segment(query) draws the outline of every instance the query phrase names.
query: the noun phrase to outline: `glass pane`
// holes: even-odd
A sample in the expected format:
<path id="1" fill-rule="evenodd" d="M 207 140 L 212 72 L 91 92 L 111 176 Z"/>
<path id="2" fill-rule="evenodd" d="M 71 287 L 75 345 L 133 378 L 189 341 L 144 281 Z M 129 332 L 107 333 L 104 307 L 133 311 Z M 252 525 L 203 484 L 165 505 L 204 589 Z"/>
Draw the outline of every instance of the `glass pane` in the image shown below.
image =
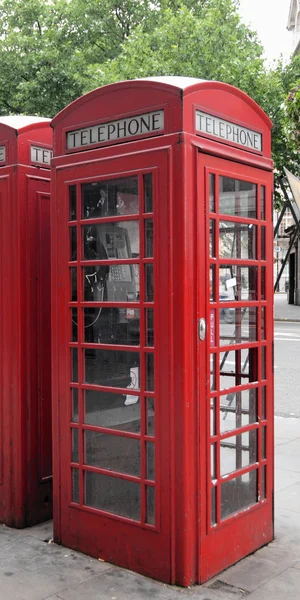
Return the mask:
<path id="1" fill-rule="evenodd" d="M 209 331 L 210 339 L 210 346 L 212 347 L 216 346 L 216 309 L 210 309 L 210 316 L 209 327 L 210 327 Z"/>
<path id="2" fill-rule="evenodd" d="M 220 345 L 223 345 L 244 343 L 248 341 L 257 341 L 257 310 L 255 307 L 247 308 L 224 308 L 226 307 L 220 309 Z"/>
<path id="3" fill-rule="evenodd" d="M 267 308 L 263 307 L 261 309 L 261 338 L 262 340 L 266 340 L 266 309 Z"/>
<path id="4" fill-rule="evenodd" d="M 87 183 L 81 185 L 82 193 L 82 218 L 98 218 L 111 216 L 137 214 L 139 210 L 138 191 L 138 179 L 136 175 L 132 177 Z"/>
<path id="5" fill-rule="evenodd" d="M 266 271 L 265 267 L 261 267 L 261 299 L 264 300 L 266 299 Z"/>
<path id="6" fill-rule="evenodd" d="M 73 186 L 69 186 L 69 220 L 71 221 L 75 221 L 76 219 L 76 185 L 71 185 Z"/>
<path id="7" fill-rule="evenodd" d="M 72 502 L 79 503 L 79 470 L 75 468 L 73 468 L 71 469 L 72 473 Z"/>
<path id="8" fill-rule="evenodd" d="M 146 442 L 147 467 L 146 468 L 146 478 L 150 480 L 154 480 L 155 478 L 155 448 L 154 443 L 150 442 Z"/>
<path id="9" fill-rule="evenodd" d="M 232 480 L 224 482 L 221 487 L 221 518 L 224 519 L 232 514 L 244 509 L 245 508 L 254 504 L 257 502 L 257 469 L 247 474 L 236 478 Z"/>
<path id="10" fill-rule="evenodd" d="M 266 459 L 267 458 L 266 447 L 266 427 L 262 427 L 262 459 Z"/>
<path id="11" fill-rule="evenodd" d="M 216 228 L 215 225 L 215 220 L 212 220 L 211 218 L 210 223 L 209 242 L 209 255 L 210 257 L 214 257 L 216 256 L 216 252 L 215 233 Z"/>
<path id="12" fill-rule="evenodd" d="M 216 399 L 214 398 L 213 397 L 210 401 L 210 435 L 212 436 L 216 435 Z"/>
<path id="13" fill-rule="evenodd" d="M 77 300 L 77 268 L 75 267 L 71 267 L 70 270 L 70 276 L 71 296 L 71 300 L 72 302 L 76 302 Z"/>
<path id="14" fill-rule="evenodd" d="M 101 509 L 111 513 L 130 518 L 136 520 L 140 521 L 140 485 L 137 483 L 98 473 L 86 471 L 84 480 L 85 490 L 85 504 L 91 507 Z"/>
<path id="15" fill-rule="evenodd" d="M 220 429 L 221 433 L 254 423 L 258 421 L 257 404 L 257 395 L 258 393 L 257 388 L 234 392 L 220 396 Z"/>
<path id="16" fill-rule="evenodd" d="M 126 264 L 117 264 L 113 265 L 97 266 L 93 265 L 83 268 L 84 286 L 84 300 L 93 302 L 136 302 L 139 297 L 139 269 L 138 265 Z"/>
<path id="17" fill-rule="evenodd" d="M 153 265 L 151 264 L 146 264 L 145 267 L 145 301 L 149 302 L 153 302 L 154 298 L 154 274 Z"/>
<path id="18" fill-rule="evenodd" d="M 153 220 L 149 219 L 145 220 L 145 257 L 153 257 L 154 243 L 154 241 Z"/>
<path id="19" fill-rule="evenodd" d="M 261 215 L 261 219 L 264 220 L 265 220 L 265 202 L 266 190 L 265 186 L 261 186 L 260 191 L 261 189 L 260 205 Z"/>
<path id="20" fill-rule="evenodd" d="M 216 390 L 216 356 L 215 354 L 211 354 L 210 357 L 210 389 L 212 390 Z"/>
<path id="21" fill-rule="evenodd" d="M 78 383 L 78 352 L 77 348 L 72 348 L 71 351 L 71 381 Z"/>
<path id="22" fill-rule="evenodd" d="M 153 200 L 152 179 L 152 175 L 153 174 L 149 173 L 143 176 L 144 186 L 144 209 L 145 213 L 148 213 L 153 212 Z"/>
<path id="23" fill-rule="evenodd" d="M 72 401 L 72 417 L 71 417 L 73 422 L 78 422 L 79 415 L 78 408 L 78 390 L 77 388 L 73 388 L 71 389 Z"/>
<path id="24" fill-rule="evenodd" d="M 215 525 L 217 521 L 216 520 L 216 500 L 217 488 L 215 487 L 214 486 L 211 490 L 211 525 Z"/>
<path id="25" fill-rule="evenodd" d="M 219 223 L 219 256 L 222 258 L 233 258 L 252 259 L 256 259 L 256 249 L 257 227 L 252 224 L 242 223 L 231 221 L 223 221 Z"/>
<path id="26" fill-rule="evenodd" d="M 146 434 L 154 436 L 155 434 L 155 402 L 153 397 L 149 397 L 145 399 L 146 403 Z"/>
<path id="27" fill-rule="evenodd" d="M 211 466 L 210 464 L 211 474 L 211 479 L 214 480 L 216 479 L 216 444 L 211 444 L 210 451 L 210 458 Z"/>
<path id="28" fill-rule="evenodd" d="M 76 261 L 77 259 L 77 228 L 75 227 L 71 227 L 69 228 L 70 242 L 70 261 Z"/>
<path id="29" fill-rule="evenodd" d="M 128 386 L 132 387 L 132 369 L 139 370 L 139 365 L 140 357 L 139 353 L 133 352 L 90 349 L 84 349 L 85 378 L 85 382 L 88 383 L 113 387 L 120 387 L 125 388 Z M 138 380 L 136 385 L 139 386 Z"/>
<path id="30" fill-rule="evenodd" d="M 262 420 L 266 419 L 266 387 L 264 386 L 262 386 L 261 391 L 261 416 Z"/>
<path id="31" fill-rule="evenodd" d="M 257 460 L 257 430 L 246 432 L 220 441 L 220 473 L 222 477 L 234 471 L 248 466 L 255 463 Z"/>
<path id="32" fill-rule="evenodd" d="M 210 301 L 215 301 L 216 297 L 215 286 L 216 277 L 215 276 L 215 266 L 213 265 L 214 266 L 210 266 L 209 276 L 210 278 Z"/>
<path id="33" fill-rule="evenodd" d="M 152 309 L 146 309 L 145 312 L 145 329 L 146 327 L 145 338 L 146 346 L 154 346 L 154 310 Z"/>
<path id="34" fill-rule="evenodd" d="M 78 340 L 78 313 L 77 308 L 72 308 L 71 311 L 71 341 L 73 342 L 77 342 Z"/>
<path id="35" fill-rule="evenodd" d="M 251 382 L 257 381 L 257 348 L 250 348 L 252 349 L 233 350 L 220 353 L 220 389 L 227 389 L 234 386 L 241 385 Z"/>
<path id="36" fill-rule="evenodd" d="M 256 184 L 226 177 L 219 176 L 219 212 L 224 214 L 253 218 L 257 217 L 256 203 L 257 189 Z"/>
<path id="37" fill-rule="evenodd" d="M 116 435 L 105 434 L 97 431 L 86 430 L 84 433 L 85 446 L 84 457 L 84 461 L 86 465 L 97 467 L 104 469 L 132 475 L 136 476 L 140 476 L 140 441 L 135 439 L 123 437 Z"/>
<path id="38" fill-rule="evenodd" d="M 136 433 L 140 433 L 140 406 L 139 397 L 135 403 L 126 404 L 126 395 L 108 392 L 104 392 L 96 390 L 84 390 L 84 423 L 90 425 L 114 429 Z"/>
<path id="39" fill-rule="evenodd" d="M 261 347 L 261 375 L 262 379 L 266 379 L 266 347 L 262 346 L 264 347 Z"/>
<path id="40" fill-rule="evenodd" d="M 123 259 L 135 257 L 139 257 L 140 252 L 139 247 L 139 221 L 124 221 L 113 223 L 105 223 L 83 226 L 83 254 L 84 260 L 96 260 Z"/>
<path id="41" fill-rule="evenodd" d="M 153 525 L 155 525 L 155 488 L 152 486 L 146 486 L 146 500 L 147 504 L 146 517 L 146 523 Z"/>
<path id="42" fill-rule="evenodd" d="M 84 338 L 86 342 L 91 343 L 134 345 L 139 345 L 140 339 L 140 317 L 138 309 L 96 307 L 84 308 Z"/>
<path id="43" fill-rule="evenodd" d="M 210 212 L 215 212 L 215 176 L 214 174 L 210 174 L 209 177 L 209 192 L 210 208 Z"/>
<path id="44" fill-rule="evenodd" d="M 79 445 L 78 436 L 78 429 L 76 429 L 72 428 L 72 462 L 78 463 L 79 461 L 79 450 L 78 443 Z"/>
<path id="45" fill-rule="evenodd" d="M 261 227 L 261 260 L 265 260 L 266 258 L 266 229 L 265 227 Z"/>
<path id="46" fill-rule="evenodd" d="M 149 391 L 154 391 L 154 354 L 152 353 L 148 353 L 145 355 L 146 367 L 146 389 Z"/>
<path id="47" fill-rule="evenodd" d="M 219 291 L 220 301 L 224 302 L 229 301 L 238 301 L 257 300 L 257 267 L 253 266 L 248 267 L 233 265 L 221 265 L 219 271 L 220 286 Z"/>

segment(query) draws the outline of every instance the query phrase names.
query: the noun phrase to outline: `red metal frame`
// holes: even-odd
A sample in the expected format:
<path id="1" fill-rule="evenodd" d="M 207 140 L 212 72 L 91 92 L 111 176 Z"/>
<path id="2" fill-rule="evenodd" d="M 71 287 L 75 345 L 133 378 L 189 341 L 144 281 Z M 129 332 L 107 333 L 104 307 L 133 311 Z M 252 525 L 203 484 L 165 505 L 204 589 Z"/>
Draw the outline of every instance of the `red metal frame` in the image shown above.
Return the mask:
<path id="1" fill-rule="evenodd" d="M 207 501 L 212 485 L 208 472 L 210 439 L 209 420 L 209 336 L 201 343 L 197 334 L 199 317 L 209 320 L 211 308 L 219 310 L 219 299 L 211 306 L 209 291 L 209 225 L 207 180 L 209 173 L 222 174 L 266 186 L 266 261 L 260 261 L 260 255 L 246 261 L 246 265 L 267 269 L 267 298 L 227 303 L 231 308 L 254 307 L 262 309 L 272 305 L 272 252 L 270 122 L 260 108 L 240 91 L 225 84 L 173 78 L 158 80 L 124 82 L 91 92 L 62 111 L 53 121 L 54 137 L 52 225 L 53 410 L 54 474 L 54 536 L 56 541 L 90 554 L 168 582 L 184 585 L 204 581 L 272 538 L 273 442 L 272 316 L 266 309 L 266 339 L 243 342 L 238 348 L 258 349 L 258 357 L 267 348 L 268 421 L 259 421 L 221 436 L 219 429 L 211 440 L 217 444 L 236 433 L 259 430 L 259 465 L 250 465 L 237 473 L 244 474 L 258 468 L 260 477 L 265 464 L 269 465 L 267 473 L 267 496 L 248 509 L 210 528 L 210 508 Z M 155 419 L 156 445 L 155 462 L 156 526 L 145 523 L 145 478 L 144 443 L 151 440 L 146 436 L 144 415 L 145 405 L 141 402 L 141 432 L 126 433 L 84 423 L 82 396 L 84 390 L 95 389 L 95 385 L 84 381 L 82 355 L 85 348 L 91 351 L 116 349 L 144 354 L 150 351 L 142 343 L 138 347 L 85 342 L 83 335 L 83 311 L 89 304 L 83 296 L 81 269 L 91 263 L 81 257 L 82 238 L 81 229 L 84 225 L 120 221 L 119 216 L 69 222 L 69 185 L 77 187 L 77 216 L 81 210 L 81 184 L 132 176 L 142 177 L 151 171 L 154 179 L 155 283 Z M 66 132 L 101 123 L 109 123 L 119 117 L 142 115 L 154 108 L 165 111 L 164 134 L 108 144 L 104 147 L 81 148 L 66 152 Z M 113 476 L 125 481 L 142 482 L 141 522 L 84 504 L 83 479 L 85 471 Z M 141 472 L 138 476 L 110 471 L 104 464 L 89 466 L 84 465 L 83 431 L 97 431 L 110 436 L 110 441 L 118 438 L 138 440 L 141 445 Z M 263 153 L 249 151 L 235 144 L 208 138 L 195 131 L 195 107 L 263 134 Z M 79 352 L 79 383 L 70 380 L 70 347 Z M 69 227 L 77 227 L 77 262 L 69 262 Z M 70 303 L 70 277 L 68 272 L 73 266 L 78 272 L 78 300 Z M 71 421 L 70 386 L 79 392 L 79 421 Z M 73 307 L 78 310 L 78 341 L 70 341 L 70 311 Z M 226 220 L 259 227 L 256 243 L 260 243 L 261 219 L 234 218 L 226 215 Z M 71 468 L 79 469 L 79 497 L 72 502 Z M 72 431 L 78 431 L 78 459 L 71 463 Z M 151 259 L 139 257 L 118 261 L 119 265 L 139 263 L 141 269 Z M 262 426 L 268 427 L 266 459 L 261 456 Z M 144 213 L 121 218 L 139 221 L 142 249 Z M 262 388 L 260 361 L 257 373 L 258 383 L 251 382 L 240 389 Z M 124 392 L 124 388 L 101 385 L 96 389 Z M 151 306 L 139 299 L 130 307 L 142 309 Z M 232 258 L 225 263 L 239 266 L 243 261 Z M 137 394 L 144 398 L 144 378 L 141 372 L 141 390 Z M 128 305 L 111 301 L 108 306 L 122 308 Z M 141 330 L 144 336 L 144 316 L 141 314 Z M 112 264 L 99 259 L 94 265 Z M 93 303 L 100 308 L 106 304 L 102 301 Z M 219 471 L 216 486 L 222 486 Z M 141 276 L 141 299 L 144 284 Z M 261 399 L 258 413 L 261 418 Z"/>
<path id="2" fill-rule="evenodd" d="M 50 300 L 50 225 L 49 216 L 50 194 L 50 171 L 42 166 L 31 166 L 30 157 L 31 142 L 49 148 L 52 140 L 52 132 L 48 121 L 34 117 L 1 117 L 0 122 L 0 146 L 6 145 L 6 164 L 0 168 L 1 214 L 1 392 L 1 438 L 0 521 L 10 526 L 24 527 L 50 518 L 52 513 L 51 425 Z"/>

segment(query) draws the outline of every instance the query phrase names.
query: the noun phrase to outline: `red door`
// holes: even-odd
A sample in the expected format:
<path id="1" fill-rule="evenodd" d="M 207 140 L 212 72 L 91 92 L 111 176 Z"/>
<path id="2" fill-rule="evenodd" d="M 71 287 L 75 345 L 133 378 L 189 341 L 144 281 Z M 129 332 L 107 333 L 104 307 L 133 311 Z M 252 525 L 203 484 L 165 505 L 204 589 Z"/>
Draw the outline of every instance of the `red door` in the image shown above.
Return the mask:
<path id="1" fill-rule="evenodd" d="M 200 547 L 199 580 L 204 581 L 272 539 L 273 535 L 273 512 L 272 501 L 273 479 L 273 371 L 272 363 L 273 309 L 273 288 L 271 174 L 261 170 L 199 154 L 198 161 L 199 211 L 198 220 L 199 226 L 198 271 L 201 275 L 198 287 L 199 349 L 200 461 Z"/>
<path id="2" fill-rule="evenodd" d="M 57 172 L 53 246 L 58 249 L 54 260 L 54 333 L 53 366 L 55 438 L 60 443 L 55 449 L 55 465 L 60 475 L 60 498 L 54 494 L 56 504 L 54 534 L 56 539 L 66 545 L 103 559 L 164 580 L 170 580 L 170 529 L 168 373 L 169 316 L 166 298 L 169 284 L 168 269 L 168 210 L 166 154 L 157 152 L 118 160 L 97 162 Z"/>

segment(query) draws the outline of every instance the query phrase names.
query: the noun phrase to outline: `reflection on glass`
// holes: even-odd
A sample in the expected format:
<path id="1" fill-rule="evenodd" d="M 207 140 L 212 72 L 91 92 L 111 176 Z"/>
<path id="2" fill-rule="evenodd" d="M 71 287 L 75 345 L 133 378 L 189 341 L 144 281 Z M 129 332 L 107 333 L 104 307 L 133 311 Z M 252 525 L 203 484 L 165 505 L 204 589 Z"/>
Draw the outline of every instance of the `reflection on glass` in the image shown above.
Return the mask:
<path id="1" fill-rule="evenodd" d="M 262 379 L 266 379 L 266 348 L 267 347 L 263 346 L 261 348 L 261 375 Z"/>
<path id="2" fill-rule="evenodd" d="M 71 185 L 73 186 L 69 186 L 69 220 L 71 221 L 75 221 L 76 219 L 76 185 Z"/>
<path id="3" fill-rule="evenodd" d="M 78 340 L 78 312 L 77 308 L 72 308 L 71 311 L 71 341 L 73 342 L 77 342 Z"/>
<path id="4" fill-rule="evenodd" d="M 84 475 L 85 499 L 84 498 L 85 505 L 139 521 L 140 519 L 140 486 L 138 483 L 94 472 L 85 471 Z"/>
<path id="5" fill-rule="evenodd" d="M 152 179 L 152 175 L 153 174 L 150 173 L 143 175 L 144 187 L 144 211 L 145 213 L 149 213 L 153 212 L 153 200 Z"/>
<path id="6" fill-rule="evenodd" d="M 216 524 L 216 498 L 217 488 L 215 487 L 214 486 L 211 490 L 211 524 L 212 526 Z"/>
<path id="7" fill-rule="evenodd" d="M 264 340 L 266 339 L 266 307 L 262 307 L 261 310 L 261 339 Z"/>
<path id="8" fill-rule="evenodd" d="M 149 391 L 154 391 L 154 354 L 152 353 L 146 353 L 145 357 L 146 367 L 146 389 Z"/>
<path id="9" fill-rule="evenodd" d="M 154 346 L 154 309 L 145 309 L 145 329 L 146 327 L 145 336 L 146 346 Z"/>
<path id="10" fill-rule="evenodd" d="M 145 225 L 145 257 L 149 257 L 149 258 L 153 257 L 153 251 L 154 245 L 153 247 L 154 242 L 153 231 L 153 221 L 152 219 L 148 219 L 144 221 Z"/>
<path id="11" fill-rule="evenodd" d="M 147 458 L 146 477 L 149 480 L 154 480 L 155 478 L 155 448 L 154 443 L 150 442 L 146 442 L 146 454 Z"/>
<path id="12" fill-rule="evenodd" d="M 220 299 L 222 302 L 233 301 L 257 300 L 257 267 L 253 266 L 248 267 L 235 265 L 221 265 L 219 270 L 220 286 Z"/>
<path id="13" fill-rule="evenodd" d="M 114 223 L 103 223 L 90 225 L 82 227 L 83 233 L 83 252 L 84 260 L 98 260 L 123 259 L 135 257 L 139 257 L 139 225 L 138 221 L 123 221 Z"/>
<path id="14" fill-rule="evenodd" d="M 245 308 L 224 308 L 226 307 L 220 309 L 220 345 L 223 345 L 244 343 L 248 341 L 257 341 L 257 308 L 253 307 Z"/>
<path id="15" fill-rule="evenodd" d="M 97 467 L 107 470 L 123 473 L 136 476 L 140 476 L 140 441 L 136 439 L 123 437 L 118 435 L 105 434 L 97 431 L 86 430 L 84 433 L 84 461 L 86 465 Z"/>
<path id="16" fill-rule="evenodd" d="M 252 430 L 252 431 L 226 438 L 220 442 L 220 473 L 222 477 L 234 471 L 248 466 L 255 463 L 257 460 L 257 430 Z"/>
<path id="17" fill-rule="evenodd" d="M 215 212 L 215 176 L 214 174 L 210 174 L 209 177 L 209 194 L 210 208 L 210 212 Z"/>
<path id="18" fill-rule="evenodd" d="M 216 356 L 215 354 L 211 354 L 210 357 L 210 388 L 211 390 L 215 390 L 216 388 Z"/>
<path id="19" fill-rule="evenodd" d="M 78 408 L 78 390 L 77 388 L 73 388 L 71 389 L 72 401 L 72 416 L 71 418 L 73 422 L 78 422 L 79 415 Z"/>
<path id="20" fill-rule="evenodd" d="M 139 368 L 140 355 L 136 352 L 131 352 L 111 350 L 100 350 L 94 349 L 84 349 L 85 382 L 98 385 L 102 385 L 110 387 L 120 387 L 125 388 L 131 384 L 131 370 Z"/>
<path id="21" fill-rule="evenodd" d="M 146 523 L 153 525 L 155 525 L 155 488 L 152 486 L 146 486 L 146 504 L 147 502 L 146 511 Z"/>
<path id="22" fill-rule="evenodd" d="M 214 480 L 216 479 L 216 444 L 211 444 L 210 449 L 210 458 L 211 466 L 210 464 L 211 470 L 211 479 Z"/>
<path id="23" fill-rule="evenodd" d="M 84 301 L 95 302 L 136 302 L 139 298 L 139 269 L 138 265 L 126 264 L 115 264 L 113 265 L 92 265 L 83 268 L 84 296 Z"/>
<path id="24" fill-rule="evenodd" d="M 77 230 L 76 226 L 69 228 L 70 242 L 70 261 L 76 261 L 77 259 L 77 237 L 76 239 L 77 234 Z"/>
<path id="25" fill-rule="evenodd" d="M 71 469 L 72 473 L 72 502 L 79 503 L 79 470 L 75 468 L 73 468 Z"/>
<path id="26" fill-rule="evenodd" d="M 138 187 L 138 176 L 133 177 L 114 179 L 106 181 L 101 181 L 82 184 L 81 188 L 82 192 L 82 218 L 87 219 L 91 218 L 96 219 L 103 217 L 123 215 L 137 214 L 139 210 Z"/>
<path id="27" fill-rule="evenodd" d="M 140 405 L 139 398 L 134 397 L 134 403 L 128 403 L 128 396 L 121 394 L 109 392 L 104 392 L 97 390 L 84 390 L 84 423 L 90 425 L 135 433 L 140 433 Z"/>
<path id="28" fill-rule="evenodd" d="M 231 178 L 219 176 L 219 213 L 224 214 L 253 218 L 257 218 L 256 202 L 257 188 L 256 184 Z"/>
<path id="29" fill-rule="evenodd" d="M 262 226 L 261 229 L 261 260 L 266 260 L 266 228 Z"/>
<path id="30" fill-rule="evenodd" d="M 154 436 L 155 434 L 155 401 L 153 397 L 149 397 L 145 399 L 146 403 L 146 434 L 149 435 Z"/>
<path id="31" fill-rule="evenodd" d="M 84 338 L 85 342 L 92 343 L 131 345 L 139 345 L 140 339 L 140 317 L 138 309 L 115 308 L 99 307 L 84 308 Z"/>
<path id="32" fill-rule="evenodd" d="M 266 299 L 266 269 L 265 267 L 261 267 L 261 299 L 264 300 Z"/>
<path id="33" fill-rule="evenodd" d="M 257 402 L 257 388 L 233 392 L 220 396 L 220 428 L 221 434 L 231 430 L 254 423 L 258 421 Z"/>
<path id="34" fill-rule="evenodd" d="M 71 381 L 77 383 L 78 381 L 78 352 L 77 348 L 71 348 Z"/>
<path id="35" fill-rule="evenodd" d="M 79 445 L 78 434 L 78 429 L 72 428 L 72 462 L 77 463 L 79 462 L 79 448 L 78 443 Z"/>
<path id="36" fill-rule="evenodd" d="M 215 228 L 216 230 L 215 224 L 215 220 L 211 219 L 210 222 L 209 242 L 209 256 L 211 257 L 215 257 L 216 255 L 215 235 Z"/>
<path id="37" fill-rule="evenodd" d="M 262 420 L 266 419 L 266 386 L 262 386 L 261 391 L 261 416 Z"/>
<path id="38" fill-rule="evenodd" d="M 228 351 L 220 353 L 220 389 L 227 389 L 231 387 L 249 383 L 250 382 L 257 382 L 258 348 L 245 348 L 247 349 L 240 350 Z"/>
<path id="39" fill-rule="evenodd" d="M 265 220 L 265 202 L 266 190 L 265 186 L 261 186 L 260 191 L 261 191 L 260 196 L 260 204 L 261 204 L 260 208 L 261 214 L 261 219 L 264 220 Z"/>
<path id="40" fill-rule="evenodd" d="M 145 267 L 145 301 L 149 302 L 153 302 L 154 298 L 154 274 L 153 265 L 151 264 L 146 264 Z"/>
<path id="41" fill-rule="evenodd" d="M 214 398 L 213 397 L 210 401 L 210 435 L 212 436 L 216 435 L 216 399 Z"/>
<path id="42" fill-rule="evenodd" d="M 231 221 L 223 221 L 219 223 L 219 256 L 222 258 L 233 258 L 252 259 L 256 259 L 256 247 L 257 227 L 252 224 L 242 223 Z"/>
<path id="43" fill-rule="evenodd" d="M 266 427 L 262 427 L 262 459 L 266 459 Z"/>
<path id="44" fill-rule="evenodd" d="M 258 485 L 257 470 L 254 470 L 245 475 L 237 477 L 231 480 L 224 482 L 221 486 L 221 519 L 224 519 L 237 512 L 243 510 L 243 509 L 256 503 L 258 499 Z"/>
<path id="45" fill-rule="evenodd" d="M 215 301 L 216 297 L 215 290 L 215 265 L 211 265 L 210 268 L 209 272 L 209 276 L 210 280 L 209 279 L 210 287 L 210 301 Z"/>
<path id="46" fill-rule="evenodd" d="M 210 346 L 212 347 L 216 346 L 216 309 L 210 309 L 210 313 L 209 318 L 210 319 L 209 323 L 210 329 L 209 333 L 210 335 Z"/>
<path id="47" fill-rule="evenodd" d="M 77 267 L 71 267 L 70 270 L 70 276 L 71 296 L 71 301 L 76 302 L 77 300 Z"/>

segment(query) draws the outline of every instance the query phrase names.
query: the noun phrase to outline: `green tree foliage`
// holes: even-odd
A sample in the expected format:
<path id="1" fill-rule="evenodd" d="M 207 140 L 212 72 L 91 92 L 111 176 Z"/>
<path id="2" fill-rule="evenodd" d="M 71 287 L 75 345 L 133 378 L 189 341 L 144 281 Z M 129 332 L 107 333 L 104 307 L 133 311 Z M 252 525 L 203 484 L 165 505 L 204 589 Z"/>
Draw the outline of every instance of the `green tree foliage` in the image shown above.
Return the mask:
<path id="1" fill-rule="evenodd" d="M 155 75 L 180 75 L 225 81 L 242 89 L 258 102 L 273 121 L 273 155 L 277 177 L 285 166 L 295 172 L 298 167 L 298 153 L 289 123 L 295 116 L 295 103 L 285 101 L 292 88 L 298 85 L 300 78 L 300 58 L 293 59 L 286 65 L 280 61 L 270 69 L 266 67 L 263 58 L 263 49 L 255 33 L 241 22 L 238 12 L 238 0 L 25 0 L 1 0 L 0 5 L 0 114 L 20 113 L 52 116 L 77 97 L 98 86 L 115 81 Z"/>

